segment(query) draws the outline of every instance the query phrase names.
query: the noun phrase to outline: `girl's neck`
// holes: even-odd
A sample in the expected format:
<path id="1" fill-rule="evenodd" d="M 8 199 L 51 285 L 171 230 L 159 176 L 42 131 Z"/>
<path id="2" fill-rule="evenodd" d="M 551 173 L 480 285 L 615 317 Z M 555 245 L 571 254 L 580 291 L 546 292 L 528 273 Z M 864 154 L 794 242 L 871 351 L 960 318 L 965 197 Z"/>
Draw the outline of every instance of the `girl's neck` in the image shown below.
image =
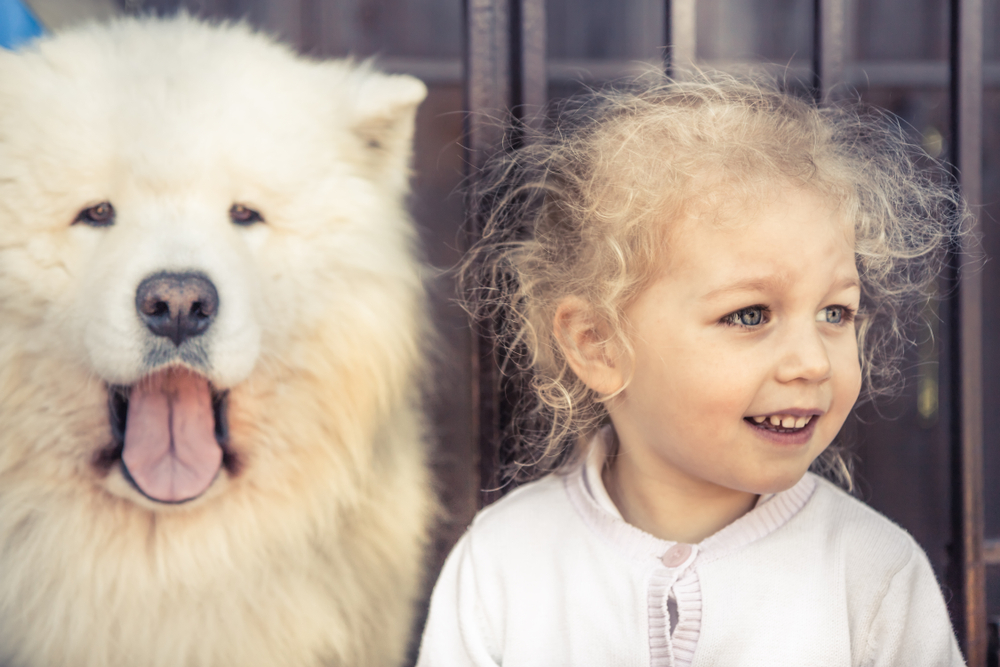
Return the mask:
<path id="1" fill-rule="evenodd" d="M 733 522 L 751 510 L 758 499 L 757 495 L 714 485 L 708 486 L 693 484 L 689 480 L 669 479 L 657 474 L 655 470 L 625 453 L 620 452 L 617 456 L 609 458 L 602 472 L 602 479 L 610 497 L 627 522 L 656 537 L 664 540 L 696 544 Z"/>

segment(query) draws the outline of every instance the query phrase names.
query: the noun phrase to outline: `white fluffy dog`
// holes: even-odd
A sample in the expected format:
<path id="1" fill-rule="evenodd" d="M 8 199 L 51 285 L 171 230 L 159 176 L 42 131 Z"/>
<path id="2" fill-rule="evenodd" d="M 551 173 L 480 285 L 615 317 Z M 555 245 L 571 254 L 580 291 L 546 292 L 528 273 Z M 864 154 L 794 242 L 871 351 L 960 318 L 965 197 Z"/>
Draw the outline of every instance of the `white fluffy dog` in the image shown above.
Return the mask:
<path id="1" fill-rule="evenodd" d="M 0 57 L 0 665 L 7 667 L 108 667 L 392 665 L 403 659 L 419 585 L 428 520 L 433 512 L 418 395 L 426 312 L 412 225 L 404 209 L 415 109 L 427 92 L 421 82 L 346 63 L 309 61 L 243 26 L 209 26 L 183 16 L 169 20 L 127 20 L 69 31 Z"/>

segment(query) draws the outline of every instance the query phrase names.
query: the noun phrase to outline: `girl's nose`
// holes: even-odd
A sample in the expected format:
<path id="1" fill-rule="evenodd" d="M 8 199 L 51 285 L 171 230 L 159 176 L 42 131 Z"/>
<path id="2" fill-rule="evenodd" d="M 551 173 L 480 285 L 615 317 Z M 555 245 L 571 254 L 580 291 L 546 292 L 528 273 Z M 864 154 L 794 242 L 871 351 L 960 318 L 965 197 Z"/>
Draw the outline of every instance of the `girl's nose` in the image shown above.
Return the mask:
<path id="1" fill-rule="evenodd" d="M 813 382 L 825 380 L 830 376 L 832 367 L 829 351 L 825 341 L 815 326 L 810 323 L 789 331 L 780 343 L 779 353 L 780 357 L 777 378 L 780 382 L 792 382 L 798 380 Z"/>

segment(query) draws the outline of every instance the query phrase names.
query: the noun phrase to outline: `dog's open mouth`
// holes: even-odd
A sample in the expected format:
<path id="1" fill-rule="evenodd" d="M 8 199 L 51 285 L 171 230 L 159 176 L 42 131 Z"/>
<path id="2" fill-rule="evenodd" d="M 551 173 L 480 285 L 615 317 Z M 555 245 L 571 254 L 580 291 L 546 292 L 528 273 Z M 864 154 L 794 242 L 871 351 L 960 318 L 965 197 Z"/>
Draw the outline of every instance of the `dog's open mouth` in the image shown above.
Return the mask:
<path id="1" fill-rule="evenodd" d="M 183 503 L 197 498 L 209 488 L 223 467 L 231 469 L 235 462 L 228 448 L 227 393 L 214 390 L 206 378 L 184 368 L 172 368 L 152 374 L 130 387 L 109 387 L 109 415 L 115 442 L 98 456 L 98 463 L 109 467 L 119 460 L 125 477 L 147 498 L 160 503 Z"/>

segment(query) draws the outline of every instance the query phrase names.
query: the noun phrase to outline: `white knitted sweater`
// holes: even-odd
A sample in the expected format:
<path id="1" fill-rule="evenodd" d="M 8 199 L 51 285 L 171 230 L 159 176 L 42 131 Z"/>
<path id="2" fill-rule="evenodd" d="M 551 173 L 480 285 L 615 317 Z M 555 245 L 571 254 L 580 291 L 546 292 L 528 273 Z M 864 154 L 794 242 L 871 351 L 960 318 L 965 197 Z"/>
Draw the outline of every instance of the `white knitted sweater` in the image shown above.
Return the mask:
<path id="1" fill-rule="evenodd" d="M 790 490 L 762 499 L 752 511 L 698 545 L 682 545 L 658 539 L 624 522 L 608 499 L 593 461 L 568 475 L 547 477 L 518 489 L 480 513 L 449 556 L 435 588 L 417 667 L 514 666 L 566 667 L 841 666 L 964 666 L 937 582 L 923 551 L 904 530 L 827 482 L 809 473 Z M 668 600 L 677 608 L 672 633 Z"/>

